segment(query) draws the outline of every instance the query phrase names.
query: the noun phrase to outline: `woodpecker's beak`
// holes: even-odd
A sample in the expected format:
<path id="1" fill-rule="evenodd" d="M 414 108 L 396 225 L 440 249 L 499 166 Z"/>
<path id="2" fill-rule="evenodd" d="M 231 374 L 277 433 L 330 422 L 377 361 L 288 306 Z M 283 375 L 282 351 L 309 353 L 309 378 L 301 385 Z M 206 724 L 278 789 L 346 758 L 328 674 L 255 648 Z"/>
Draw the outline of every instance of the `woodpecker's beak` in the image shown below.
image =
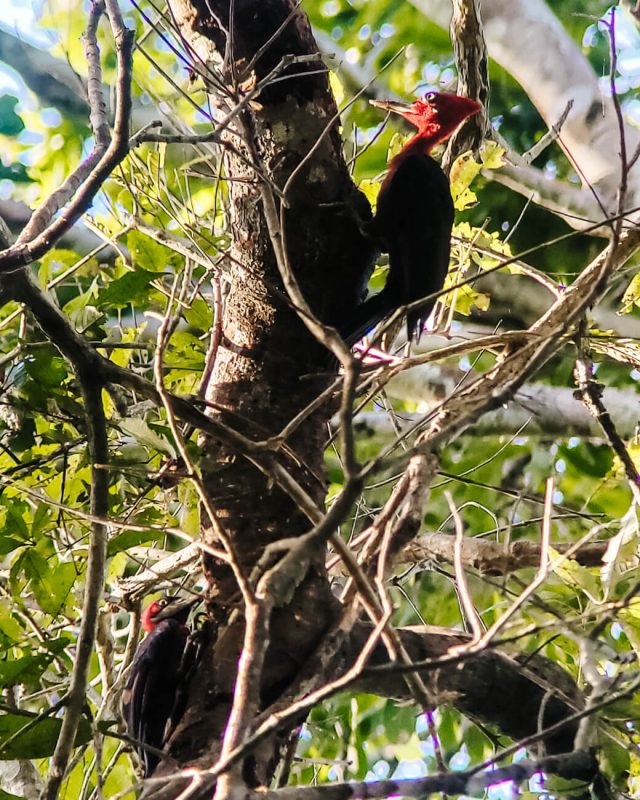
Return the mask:
<path id="1" fill-rule="evenodd" d="M 390 112 L 401 114 L 406 113 L 411 111 L 413 107 L 413 103 L 404 103 L 395 101 L 375 100 L 370 100 L 369 103 L 373 106 L 384 110 Z"/>
<path id="2" fill-rule="evenodd" d="M 158 612 L 152 619 L 156 622 L 166 619 L 177 617 L 184 615 L 185 619 L 191 609 L 201 601 L 198 598 L 185 601 L 177 597 L 166 597 L 167 605 Z"/>

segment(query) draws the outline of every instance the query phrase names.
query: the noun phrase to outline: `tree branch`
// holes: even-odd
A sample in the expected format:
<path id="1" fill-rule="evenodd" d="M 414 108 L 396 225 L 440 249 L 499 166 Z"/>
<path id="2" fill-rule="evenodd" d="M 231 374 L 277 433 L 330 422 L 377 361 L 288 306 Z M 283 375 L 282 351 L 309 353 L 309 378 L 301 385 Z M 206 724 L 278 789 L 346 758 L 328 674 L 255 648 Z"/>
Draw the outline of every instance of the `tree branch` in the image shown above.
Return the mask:
<path id="1" fill-rule="evenodd" d="M 601 439 L 602 432 L 598 423 L 575 396 L 572 388 L 528 383 L 516 390 L 513 398 L 496 409 L 479 416 L 469 426 L 469 434 L 477 436 L 509 435 L 538 436 L 583 436 Z M 434 364 L 426 364 L 399 373 L 385 386 L 388 397 L 421 404 L 422 412 L 403 412 L 395 416 L 378 411 L 361 412 L 355 417 L 354 424 L 360 436 L 370 439 L 393 440 L 417 430 L 420 422 L 428 419 L 429 415 L 441 407 L 443 398 L 451 396 L 459 386 L 465 386 L 477 377 L 473 372 L 467 373 Z M 638 393 L 633 389 L 606 387 L 603 393 L 603 400 L 622 438 L 631 438 L 636 430 Z"/>
<path id="2" fill-rule="evenodd" d="M 339 783 L 317 786 L 300 786 L 249 794 L 246 800 L 352 800 L 364 800 L 368 798 L 384 798 L 395 795 L 419 798 L 438 793 L 449 795 L 468 795 L 475 794 L 504 781 L 512 781 L 518 786 L 538 772 L 559 775 L 568 780 L 588 782 L 595 776 L 596 764 L 591 752 L 576 751 L 534 760 L 527 759 L 501 768 L 493 768 L 486 772 L 478 772 L 477 769 L 434 775 L 416 779 Z"/>
<path id="3" fill-rule="evenodd" d="M 87 58 L 92 72 L 89 83 L 89 97 L 96 141 L 94 150 L 67 179 L 61 188 L 55 191 L 33 215 L 14 245 L 0 253 L 0 272 L 10 272 L 29 264 L 46 253 L 73 225 L 90 206 L 95 196 L 118 163 L 128 154 L 128 129 L 131 107 L 131 75 L 134 32 L 122 26 L 113 28 L 118 66 L 117 89 L 117 103 L 113 135 L 110 142 L 108 138 L 105 107 L 101 92 L 102 87 L 99 54 L 95 33 L 91 39 L 91 20 L 88 29 Z M 101 0 L 94 0 L 92 15 L 101 14 L 104 7 Z M 66 204 L 65 212 L 53 217 Z"/>
<path id="4" fill-rule="evenodd" d="M 540 559 L 540 543 L 528 540 L 518 540 L 507 545 L 475 537 L 465 537 L 462 542 L 461 555 L 465 566 L 487 575 L 506 575 L 523 568 L 538 567 Z M 441 533 L 422 534 L 405 547 L 399 557 L 399 564 L 416 564 L 433 561 L 446 564 L 453 564 L 455 539 L 452 535 Z M 594 567 L 602 566 L 604 557 L 609 546 L 609 542 L 584 542 L 576 551 L 570 543 L 553 543 L 552 548 L 562 555 L 571 549 L 570 558 L 583 566 Z"/>

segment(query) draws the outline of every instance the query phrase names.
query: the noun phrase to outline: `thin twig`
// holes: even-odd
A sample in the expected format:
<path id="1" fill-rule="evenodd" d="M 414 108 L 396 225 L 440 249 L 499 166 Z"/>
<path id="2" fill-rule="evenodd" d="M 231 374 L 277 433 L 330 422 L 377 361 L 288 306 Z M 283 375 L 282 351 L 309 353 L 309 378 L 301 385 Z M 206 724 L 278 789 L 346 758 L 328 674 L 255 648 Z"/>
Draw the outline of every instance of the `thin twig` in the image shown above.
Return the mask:
<path id="1" fill-rule="evenodd" d="M 633 459 L 619 434 L 613 421 L 602 399 L 603 386 L 593 379 L 593 364 L 586 351 L 585 344 L 585 326 L 584 322 L 580 329 L 578 341 L 578 355 L 574 368 L 574 375 L 583 403 L 600 426 L 610 444 L 611 448 L 620 460 L 624 469 L 628 485 L 636 502 L 640 504 L 640 476 Z"/>
<path id="2" fill-rule="evenodd" d="M 462 546 L 464 538 L 464 529 L 461 517 L 450 493 L 444 492 L 455 524 L 454 567 L 458 592 L 461 599 L 466 618 L 472 630 L 472 642 L 478 642 L 483 636 L 485 629 L 473 602 L 469 589 L 462 558 Z"/>

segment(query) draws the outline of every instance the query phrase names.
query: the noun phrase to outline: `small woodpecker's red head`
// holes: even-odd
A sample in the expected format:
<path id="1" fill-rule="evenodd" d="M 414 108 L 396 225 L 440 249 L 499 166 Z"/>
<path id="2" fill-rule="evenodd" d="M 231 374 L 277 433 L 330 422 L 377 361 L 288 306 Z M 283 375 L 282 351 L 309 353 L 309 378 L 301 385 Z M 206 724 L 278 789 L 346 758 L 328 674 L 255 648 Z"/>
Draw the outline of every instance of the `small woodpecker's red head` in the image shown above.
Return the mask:
<path id="1" fill-rule="evenodd" d="M 155 628 L 159 622 L 165 619 L 174 618 L 184 624 L 192 607 L 198 602 L 198 600 L 182 601 L 178 598 L 174 597 L 164 597 L 150 603 L 145 609 L 142 614 L 141 622 L 143 628 L 146 633 L 151 633 Z"/>
<path id="2" fill-rule="evenodd" d="M 448 138 L 463 121 L 477 112 L 481 109 L 481 105 L 473 99 L 449 93 L 428 92 L 424 97 L 409 104 L 392 101 L 383 101 L 371 100 L 370 104 L 388 111 L 402 115 L 408 122 L 418 128 L 418 133 L 415 138 L 424 141 L 427 151 Z"/>

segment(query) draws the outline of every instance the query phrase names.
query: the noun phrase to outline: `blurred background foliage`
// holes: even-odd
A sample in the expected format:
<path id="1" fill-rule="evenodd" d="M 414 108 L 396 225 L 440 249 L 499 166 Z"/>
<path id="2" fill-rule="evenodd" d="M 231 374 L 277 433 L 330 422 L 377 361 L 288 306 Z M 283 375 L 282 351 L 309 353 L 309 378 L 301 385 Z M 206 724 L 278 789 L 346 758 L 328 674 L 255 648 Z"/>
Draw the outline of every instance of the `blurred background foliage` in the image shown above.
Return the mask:
<path id="1" fill-rule="evenodd" d="M 0 758 L 45 758 L 52 753 L 60 719 L 41 715 L 61 698 L 68 680 L 85 570 L 89 471 L 78 387 L 68 365 L 15 303 L 0 308 L 0 565 L 0 681 L 5 693 L 0 721 Z M 180 236 L 205 258 L 217 261 L 230 243 L 223 166 L 215 149 L 163 145 L 139 147 L 105 185 L 89 216 L 99 244 L 89 254 L 60 246 L 34 266 L 40 285 L 47 287 L 74 325 L 118 364 L 151 378 L 155 333 L 176 275 L 185 277 L 181 321 L 164 356 L 166 386 L 179 394 L 197 394 L 214 318 L 210 270 L 136 228 L 137 222 Z M 609 604 L 619 601 L 638 579 L 635 512 L 629 512 L 631 496 L 609 447 L 597 438 L 528 436 L 525 428 L 516 437 L 463 435 L 443 452 L 442 476 L 433 488 L 423 530 L 454 532 L 445 492 L 450 492 L 464 520 L 465 534 L 502 542 L 539 538 L 545 482 L 554 480 L 553 543 L 575 541 L 597 526 L 597 539 L 619 536 L 619 558 L 605 569 L 564 564 L 513 620 L 508 630 L 521 650 L 546 654 L 581 681 L 577 645 Z M 105 394 L 111 438 L 111 517 L 118 522 L 110 541 L 109 589 L 198 535 L 198 500 L 189 483 L 165 475 L 176 451 L 163 411 L 115 390 Z M 454 89 L 456 76 L 449 36 L 404 0 L 303 0 L 314 27 L 336 46 L 331 80 L 343 106 L 357 89 L 348 66 L 355 66 L 380 89 L 408 99 L 432 89 Z M 291 777 L 294 782 L 417 776 L 436 770 L 434 742 L 423 714 L 380 697 L 344 695 L 318 706 L 304 725 Z M 92 148 L 88 121 L 44 104 L 8 69 L 0 105 L 0 199 L 38 204 Z M 602 241 L 579 234 L 551 246 L 545 243 L 570 231 L 565 222 L 479 175 L 470 186 L 475 196 L 459 214 L 460 234 L 467 243 L 483 230 L 504 253 L 536 249 L 526 261 L 568 283 L 602 247 Z M 121 791 L 134 780 L 128 749 L 108 734 L 118 728 L 117 692 L 112 691 L 129 630 L 129 615 L 106 608 L 93 664 L 88 718 L 78 734 L 82 748 L 65 788 L 65 798 L 95 798 L 99 772 L 105 797 Z M 201 85 L 174 51 L 181 43 L 146 20 L 159 18 L 153 2 L 123 4 L 127 24 L 137 31 L 133 89 L 139 114 L 172 120 L 179 131 L 207 132 L 211 127 L 211 110 Z M 389 584 L 398 623 L 465 628 L 452 566 L 426 562 L 406 569 Z M 86 20 L 81 0 L 34 1 L 31 25 L 16 1 L 0 18 L 6 29 L 21 21 L 20 34 L 70 64 L 81 78 L 87 73 L 81 39 Z M 355 180 L 373 198 L 395 133 L 408 133 L 390 124 L 382 132 L 380 114 L 361 97 L 342 114 L 342 129 Z M 524 91 L 503 69 L 491 63 L 491 120 L 516 151 L 528 150 L 547 130 Z M 445 707 L 435 710 L 433 722 L 446 763 L 455 770 L 489 759 L 505 739 Z M 608 11 L 607 3 L 563 0 L 552 8 L 601 75 L 609 68 L 609 45 L 596 20 Z M 602 630 L 599 667 L 613 678 L 640 645 L 640 606 L 634 601 Z M 470 590 L 484 624 L 490 625 L 533 577 L 533 568 L 510 576 L 469 575 Z M 636 727 L 617 724 L 606 740 L 610 776 L 638 775 Z M 348 537 L 365 527 L 395 485 L 392 472 L 366 490 L 343 534 Z M 536 377 L 551 385 L 572 386 L 573 349 L 569 347 Z M 603 356 L 595 371 L 607 385 L 634 386 L 640 373 Z M 380 396 L 367 406 L 399 422 L 418 405 Z M 571 177 L 572 167 L 554 144 L 535 163 L 554 174 Z M 105 85 L 114 85 L 113 44 L 104 28 L 101 33 Z M 483 352 L 449 364 L 465 371 L 487 369 L 495 357 Z M 339 460 L 330 445 L 326 460 L 333 493 L 343 481 Z M 636 83 L 628 69 L 620 94 L 633 120 Z M 473 292 L 455 308 L 453 333 L 479 297 Z M 362 437 L 360 457 L 376 455 L 381 443 Z M 634 719 L 640 697 L 617 709 L 620 719 Z M 534 780 L 523 798 L 542 789 Z M 626 53 L 636 47 L 630 33 Z"/>

